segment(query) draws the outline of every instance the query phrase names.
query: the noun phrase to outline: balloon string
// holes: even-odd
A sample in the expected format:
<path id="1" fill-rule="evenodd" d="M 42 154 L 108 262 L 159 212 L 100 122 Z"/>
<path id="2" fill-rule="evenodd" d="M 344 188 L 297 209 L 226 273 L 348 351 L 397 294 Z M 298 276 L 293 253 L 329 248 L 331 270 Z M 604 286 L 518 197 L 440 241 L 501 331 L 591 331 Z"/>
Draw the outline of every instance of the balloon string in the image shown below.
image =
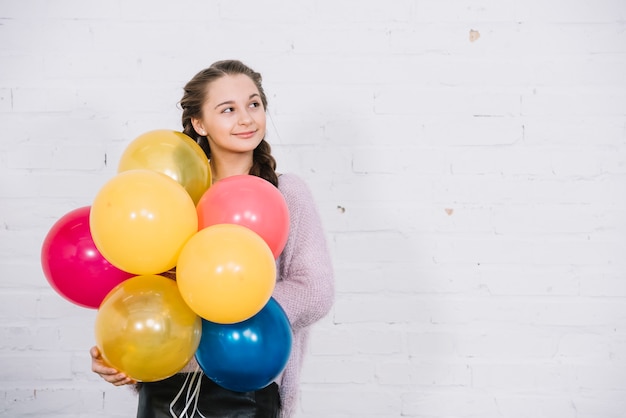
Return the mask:
<path id="1" fill-rule="evenodd" d="M 174 398 L 170 404 L 170 413 L 173 418 L 178 418 L 173 410 L 173 408 L 176 403 L 181 396 L 189 379 L 190 375 L 188 373 L 183 384 L 180 390 Z"/>
<path id="2" fill-rule="evenodd" d="M 202 418 L 206 418 L 197 408 L 198 404 L 202 378 L 202 372 L 198 365 L 196 369 L 193 373 L 188 373 L 180 390 L 170 404 L 170 413 L 173 418 L 191 418 L 195 416 L 196 412 Z M 178 401 L 186 389 L 185 401 L 185 405 L 180 415 L 177 416 L 173 409 L 174 406 Z M 187 415 L 189 408 L 193 406 L 190 416 Z M 194 380 L 196 380 L 194 388 Z"/>
<path id="3" fill-rule="evenodd" d="M 199 365 L 197 369 L 196 368 L 196 373 L 198 373 L 198 378 L 194 396 L 194 407 L 192 415 L 192 417 L 195 416 L 196 411 L 201 418 L 206 418 L 200 411 L 197 406 L 199 401 L 200 393 L 202 378 L 202 371 L 199 370 Z"/>

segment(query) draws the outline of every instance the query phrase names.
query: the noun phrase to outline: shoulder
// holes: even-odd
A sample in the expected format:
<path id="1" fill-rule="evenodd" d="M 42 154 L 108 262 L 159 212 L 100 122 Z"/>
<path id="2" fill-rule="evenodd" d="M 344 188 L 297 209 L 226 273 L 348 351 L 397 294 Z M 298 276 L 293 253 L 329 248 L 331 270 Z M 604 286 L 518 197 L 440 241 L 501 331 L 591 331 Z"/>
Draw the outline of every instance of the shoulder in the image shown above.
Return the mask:
<path id="1" fill-rule="evenodd" d="M 314 212 L 316 210 L 316 206 L 313 195 L 307 184 L 302 178 L 295 174 L 289 173 L 279 175 L 278 180 L 278 188 L 285 200 L 291 214 L 297 216 L 302 216 L 306 213 Z"/>
<path id="2" fill-rule="evenodd" d="M 310 193 L 308 186 L 304 180 L 297 175 L 292 173 L 286 173 L 278 175 L 278 188 L 285 197 L 290 196 L 309 195 Z"/>

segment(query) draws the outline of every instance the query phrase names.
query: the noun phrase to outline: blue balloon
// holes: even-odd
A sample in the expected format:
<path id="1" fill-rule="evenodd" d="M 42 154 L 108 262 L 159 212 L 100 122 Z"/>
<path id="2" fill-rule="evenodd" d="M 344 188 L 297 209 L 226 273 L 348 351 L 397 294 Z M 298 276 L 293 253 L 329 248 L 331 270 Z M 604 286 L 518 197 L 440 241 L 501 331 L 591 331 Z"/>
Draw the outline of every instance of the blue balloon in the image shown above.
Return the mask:
<path id="1" fill-rule="evenodd" d="M 200 343 L 195 355 L 197 361 L 206 376 L 222 387 L 233 391 L 242 392 L 254 391 L 265 387 L 271 383 L 278 377 L 285 367 L 290 355 L 292 344 L 292 333 L 289 321 L 284 311 L 274 298 L 270 298 L 267 304 L 256 315 L 242 322 L 231 324 L 219 324 L 202 319 L 202 333 Z"/>

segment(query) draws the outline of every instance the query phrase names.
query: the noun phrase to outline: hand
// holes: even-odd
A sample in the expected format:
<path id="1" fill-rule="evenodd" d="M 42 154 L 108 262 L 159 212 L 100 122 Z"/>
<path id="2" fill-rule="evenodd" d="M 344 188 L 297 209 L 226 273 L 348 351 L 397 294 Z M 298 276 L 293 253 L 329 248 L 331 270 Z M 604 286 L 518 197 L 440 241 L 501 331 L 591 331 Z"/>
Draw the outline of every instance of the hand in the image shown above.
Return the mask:
<path id="1" fill-rule="evenodd" d="M 99 375 L 106 381 L 116 386 L 119 386 L 136 383 L 136 381 L 125 374 L 115 369 L 110 367 L 105 363 L 99 350 L 99 349 L 95 346 L 90 349 L 90 354 L 92 358 L 92 371 Z"/>

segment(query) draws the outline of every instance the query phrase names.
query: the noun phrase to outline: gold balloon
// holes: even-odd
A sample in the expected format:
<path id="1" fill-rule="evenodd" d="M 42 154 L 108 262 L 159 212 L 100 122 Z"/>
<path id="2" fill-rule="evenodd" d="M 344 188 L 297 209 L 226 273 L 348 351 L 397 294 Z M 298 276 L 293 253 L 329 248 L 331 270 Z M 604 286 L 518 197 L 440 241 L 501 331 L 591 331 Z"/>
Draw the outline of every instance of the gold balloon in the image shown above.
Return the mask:
<path id="1" fill-rule="evenodd" d="M 276 277 L 275 259 L 270 248 L 260 236 L 246 227 L 234 224 L 217 224 L 203 229 L 194 235 L 183 247 L 177 264 L 177 281 L 182 297 L 191 309 L 206 320 L 217 323 L 228 324 L 240 322 L 250 318 L 259 312 L 269 300 L 275 287 Z"/>
<path id="2" fill-rule="evenodd" d="M 211 173 L 208 158 L 199 145 L 184 133 L 168 130 L 154 130 L 141 135 L 131 142 L 123 152 L 118 167 L 118 173 L 133 169 L 150 169 L 167 175 L 183 186 L 196 205 L 205 191 L 211 186 Z"/>
<path id="3" fill-rule="evenodd" d="M 173 375 L 179 371 L 190 361 L 199 345 L 202 330 L 201 319 L 186 305 L 179 292 L 175 281 L 156 275 L 143 275 L 128 279 L 113 289 L 103 301 L 96 315 L 95 326 L 96 344 L 101 352 L 105 362 L 136 380 L 147 382 L 162 380 Z"/>
<path id="4" fill-rule="evenodd" d="M 145 169 L 137 169 L 120 173 L 106 183 L 97 194 L 90 211 L 90 228 L 93 240 L 97 248 L 108 261 L 119 269 L 137 275 L 156 274 L 169 270 L 174 267 L 184 244 L 198 229 L 197 213 L 192 199 L 180 184 L 160 173 Z"/>

